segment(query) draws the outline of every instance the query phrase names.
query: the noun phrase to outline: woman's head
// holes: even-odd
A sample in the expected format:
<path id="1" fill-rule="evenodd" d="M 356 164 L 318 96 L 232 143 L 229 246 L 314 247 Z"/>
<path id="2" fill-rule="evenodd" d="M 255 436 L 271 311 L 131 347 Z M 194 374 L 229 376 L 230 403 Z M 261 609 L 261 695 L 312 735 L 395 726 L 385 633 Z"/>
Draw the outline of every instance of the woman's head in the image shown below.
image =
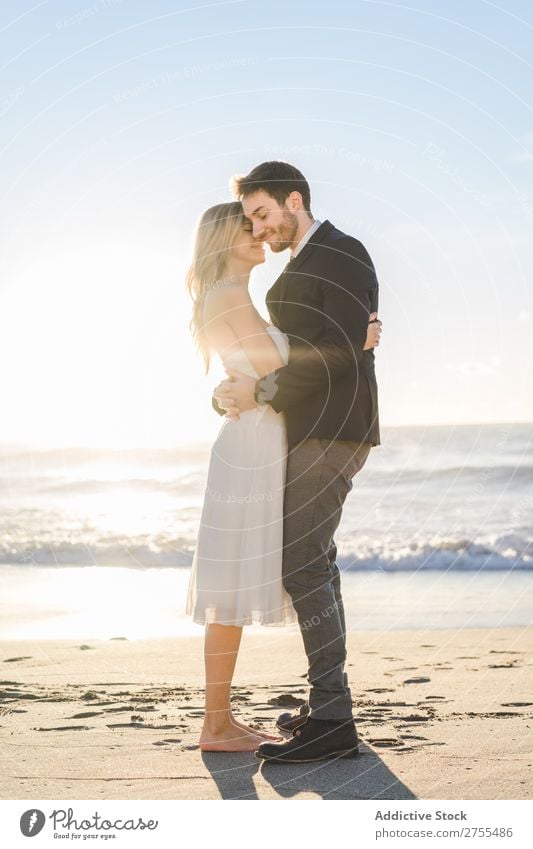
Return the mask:
<path id="1" fill-rule="evenodd" d="M 245 278 L 255 265 L 264 262 L 265 256 L 263 245 L 253 237 L 251 225 L 244 216 L 241 203 L 236 201 L 214 205 L 202 214 L 197 227 L 192 263 L 187 274 L 187 286 L 193 301 L 193 314 L 191 324 L 191 330 L 202 353 L 207 367 L 209 363 L 209 347 L 205 338 L 203 323 L 203 301 L 206 291 L 226 279 Z"/>

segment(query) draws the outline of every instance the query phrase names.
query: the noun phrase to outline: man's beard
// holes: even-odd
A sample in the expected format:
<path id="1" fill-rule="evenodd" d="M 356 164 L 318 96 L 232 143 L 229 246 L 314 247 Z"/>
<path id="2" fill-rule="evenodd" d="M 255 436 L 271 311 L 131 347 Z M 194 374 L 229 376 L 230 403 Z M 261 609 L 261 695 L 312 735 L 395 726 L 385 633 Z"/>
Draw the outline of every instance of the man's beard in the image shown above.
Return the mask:
<path id="1" fill-rule="evenodd" d="M 268 243 L 273 252 L 281 252 L 291 247 L 298 229 L 298 216 L 284 209 L 282 222 L 275 232 L 276 241 Z"/>

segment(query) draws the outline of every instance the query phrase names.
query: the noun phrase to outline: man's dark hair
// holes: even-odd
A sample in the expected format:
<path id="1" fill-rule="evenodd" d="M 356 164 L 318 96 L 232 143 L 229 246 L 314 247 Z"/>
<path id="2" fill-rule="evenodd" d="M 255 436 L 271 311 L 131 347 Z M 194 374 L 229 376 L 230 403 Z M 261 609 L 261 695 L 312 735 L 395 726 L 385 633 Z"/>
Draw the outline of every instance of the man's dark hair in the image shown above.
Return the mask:
<path id="1" fill-rule="evenodd" d="M 276 200 L 279 206 L 283 206 L 290 193 L 297 190 L 301 195 L 305 211 L 310 212 L 310 187 L 303 174 L 295 167 L 287 163 L 279 161 L 269 161 L 256 166 L 249 174 L 234 177 L 232 183 L 234 194 L 237 199 L 241 200 L 257 191 L 262 190 Z"/>

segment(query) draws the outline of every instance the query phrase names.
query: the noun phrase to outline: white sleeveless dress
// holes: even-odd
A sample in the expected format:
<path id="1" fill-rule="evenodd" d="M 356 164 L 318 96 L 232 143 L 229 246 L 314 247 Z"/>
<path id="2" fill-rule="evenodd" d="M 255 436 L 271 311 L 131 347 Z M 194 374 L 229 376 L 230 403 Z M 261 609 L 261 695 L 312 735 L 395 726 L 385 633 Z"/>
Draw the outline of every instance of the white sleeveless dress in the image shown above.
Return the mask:
<path id="1" fill-rule="evenodd" d="M 287 449 L 286 432 L 283 414 L 277 414 L 269 404 L 241 413 L 238 420 L 225 419 L 211 451 L 205 495 L 187 597 L 186 612 L 198 624 L 215 623 L 241 626 L 255 623 L 265 625 L 286 625 L 298 621 L 289 595 L 282 586 L 283 504 Z M 258 376 L 243 349 L 223 358 L 224 366 L 237 369 L 258 380 Z M 268 325 L 267 329 L 279 351 L 284 363 L 288 362 L 289 345 L 287 337 L 276 326 Z"/>

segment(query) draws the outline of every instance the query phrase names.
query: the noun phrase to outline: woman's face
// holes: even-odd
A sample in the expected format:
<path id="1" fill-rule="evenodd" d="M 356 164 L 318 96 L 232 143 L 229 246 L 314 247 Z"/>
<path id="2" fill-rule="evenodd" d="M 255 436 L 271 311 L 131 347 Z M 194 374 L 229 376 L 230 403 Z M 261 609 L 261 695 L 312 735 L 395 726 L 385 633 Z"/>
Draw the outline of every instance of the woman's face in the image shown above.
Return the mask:
<path id="1" fill-rule="evenodd" d="M 231 257 L 243 264 L 247 264 L 250 268 L 265 261 L 265 251 L 263 242 L 254 238 L 252 231 L 252 224 L 244 218 L 243 223 L 234 240 L 231 252 Z"/>

